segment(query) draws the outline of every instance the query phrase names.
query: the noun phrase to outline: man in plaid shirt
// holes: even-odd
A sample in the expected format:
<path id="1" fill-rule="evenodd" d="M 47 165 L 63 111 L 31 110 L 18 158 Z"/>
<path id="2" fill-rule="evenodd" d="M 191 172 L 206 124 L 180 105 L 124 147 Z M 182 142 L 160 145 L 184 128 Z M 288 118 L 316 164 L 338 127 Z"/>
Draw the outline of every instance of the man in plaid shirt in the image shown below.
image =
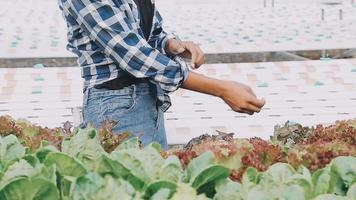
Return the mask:
<path id="1" fill-rule="evenodd" d="M 195 70 L 204 63 L 204 55 L 199 46 L 192 42 L 179 40 L 174 36 L 167 34 L 162 27 L 162 19 L 151 0 L 59 0 L 60 8 L 67 22 L 68 32 L 68 49 L 78 55 L 78 62 L 82 68 L 82 76 L 84 80 L 84 97 L 83 106 L 84 122 L 93 124 L 98 129 L 104 122 L 111 121 L 118 122 L 113 131 L 118 134 L 129 130 L 133 135 L 140 136 L 144 144 L 157 140 L 163 147 L 167 147 L 166 135 L 164 127 L 163 112 L 169 108 L 170 102 L 168 94 L 181 87 L 187 89 L 220 97 L 235 111 L 251 114 L 260 111 L 264 104 L 264 100 L 257 99 L 250 87 L 240 83 L 213 79 L 198 74 L 188 70 L 189 66 L 180 58 L 191 59 L 190 67 Z"/>

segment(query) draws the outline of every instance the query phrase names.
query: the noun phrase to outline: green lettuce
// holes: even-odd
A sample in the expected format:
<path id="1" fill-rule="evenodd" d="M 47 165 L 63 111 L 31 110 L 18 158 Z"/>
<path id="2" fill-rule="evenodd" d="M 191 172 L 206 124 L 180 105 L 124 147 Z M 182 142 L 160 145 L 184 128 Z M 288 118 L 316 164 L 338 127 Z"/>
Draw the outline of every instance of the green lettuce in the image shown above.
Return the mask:
<path id="1" fill-rule="evenodd" d="M 108 157 L 104 155 L 103 156 L 99 158 L 95 171 L 97 173 L 101 174 L 102 176 L 109 175 L 110 175 L 116 178 L 121 178 L 128 181 L 136 190 L 140 190 L 144 187 L 145 183 L 144 182 L 140 177 L 133 173 L 133 171 L 126 167 L 120 162 L 116 160 L 113 160 Z"/>
<path id="2" fill-rule="evenodd" d="M 356 183 L 354 183 L 349 189 L 347 193 L 347 197 L 350 199 L 356 199 Z"/>
<path id="3" fill-rule="evenodd" d="M 86 167 L 88 169 L 94 170 L 97 161 L 101 156 L 107 154 L 101 145 L 95 129 L 82 129 L 77 132 L 73 137 L 62 146 L 62 152 L 67 155 L 77 159 L 81 161 Z"/>
<path id="4" fill-rule="evenodd" d="M 56 185 L 52 182 L 48 180 L 40 178 L 18 177 L 19 178 L 12 179 L 12 181 L 7 184 L 0 189 L 0 199 L 9 200 L 33 200 L 54 199 L 59 199 L 59 194 Z"/>
<path id="5" fill-rule="evenodd" d="M 55 165 L 59 174 L 63 176 L 69 176 L 78 177 L 83 175 L 87 173 L 87 171 L 88 171 L 80 161 L 67 155 L 67 154 L 56 152 L 52 152 L 47 155 L 45 161 L 44 159 L 44 163 L 46 166 L 50 166 Z"/>
<path id="6" fill-rule="evenodd" d="M 214 200 L 243 200 L 245 197 L 245 193 L 243 188 L 241 184 L 239 183 L 234 182 L 228 179 L 224 179 L 226 180 L 222 180 L 217 183 L 215 189 L 217 192 L 214 197 Z"/>
<path id="7" fill-rule="evenodd" d="M 198 195 L 195 189 L 188 185 L 183 183 L 182 183 L 178 185 L 176 193 L 175 193 L 171 199 L 172 200 L 208 200 L 208 198 L 203 194 Z"/>
<path id="8" fill-rule="evenodd" d="M 208 197 L 212 197 L 215 193 L 215 186 L 218 181 L 225 179 L 229 176 L 230 172 L 228 168 L 215 164 L 213 152 L 209 151 L 192 160 L 187 167 L 184 174 L 183 181 L 188 183 L 197 190 L 198 194 L 205 193 Z"/>
<path id="9" fill-rule="evenodd" d="M 6 171 L 6 168 L 10 165 L 17 160 L 21 159 L 25 154 L 27 149 L 23 146 L 21 144 L 15 135 L 9 135 L 5 137 L 0 137 L 0 179 L 1 177 L 1 172 Z"/>
<path id="10" fill-rule="evenodd" d="M 140 199 L 140 194 L 136 192 L 136 190 L 127 182 L 123 180 L 119 179 L 115 179 L 110 176 L 105 176 L 104 178 L 94 173 L 89 173 L 85 175 L 80 177 L 76 181 L 73 191 L 72 200 L 110 200 L 125 199 L 129 200 Z"/>

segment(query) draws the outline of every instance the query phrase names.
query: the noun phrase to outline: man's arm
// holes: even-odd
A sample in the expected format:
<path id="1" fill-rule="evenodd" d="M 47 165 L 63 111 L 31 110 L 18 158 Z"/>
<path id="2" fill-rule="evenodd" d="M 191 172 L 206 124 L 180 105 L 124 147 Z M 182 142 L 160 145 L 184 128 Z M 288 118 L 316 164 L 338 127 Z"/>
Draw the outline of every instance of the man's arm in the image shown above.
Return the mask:
<path id="1" fill-rule="evenodd" d="M 157 49 L 162 53 L 167 55 L 170 57 L 174 56 L 178 56 L 184 58 L 191 59 L 191 68 L 199 68 L 205 61 L 205 56 L 203 52 L 198 45 L 193 42 L 189 41 L 180 41 L 175 35 L 167 33 L 163 28 L 163 20 L 160 14 L 156 8 L 155 12 L 155 16 L 153 24 L 153 30 L 149 41 L 148 41 L 151 46 Z"/>
<path id="2" fill-rule="evenodd" d="M 144 38 L 138 34 L 134 30 L 139 28 L 132 15 L 130 15 L 131 11 L 129 6 L 125 4 L 118 5 L 109 0 L 103 0 L 99 1 L 93 0 L 69 0 L 65 2 L 64 9 L 68 12 L 75 18 L 77 22 L 89 36 L 102 50 L 108 56 L 121 68 L 137 78 L 148 78 L 159 85 L 165 92 L 171 92 L 177 89 L 187 77 L 188 69 L 187 65 L 183 62 L 177 63 L 150 46 Z"/>
<path id="3" fill-rule="evenodd" d="M 224 81 L 207 77 L 194 72 L 190 71 L 188 77 L 184 83 L 182 84 L 182 88 L 211 95 L 222 98 L 231 108 L 233 110 L 237 112 L 246 113 L 251 115 L 256 112 L 260 112 L 265 103 L 265 99 L 258 99 L 251 89 L 251 88 L 243 84 L 235 82 L 229 81 Z"/>

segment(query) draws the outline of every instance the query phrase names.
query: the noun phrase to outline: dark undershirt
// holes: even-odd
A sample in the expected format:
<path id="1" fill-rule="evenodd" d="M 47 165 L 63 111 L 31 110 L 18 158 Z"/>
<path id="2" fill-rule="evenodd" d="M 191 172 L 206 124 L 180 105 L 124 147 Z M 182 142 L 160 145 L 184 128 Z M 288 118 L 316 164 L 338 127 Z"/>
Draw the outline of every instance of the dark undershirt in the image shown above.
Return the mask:
<path id="1" fill-rule="evenodd" d="M 140 26 L 144 34 L 146 40 L 148 40 L 152 27 L 153 18 L 154 14 L 154 4 L 152 4 L 151 0 L 134 0 L 138 8 L 140 15 Z"/>
<path id="2" fill-rule="evenodd" d="M 154 4 L 151 3 L 151 0 L 134 0 L 138 8 L 140 15 L 140 26 L 143 32 L 145 39 L 148 40 L 152 28 L 152 24 L 154 15 Z M 105 89 L 116 90 L 121 89 L 128 86 L 132 84 L 143 82 L 148 82 L 148 79 L 138 79 L 130 75 L 122 77 L 119 77 L 110 81 L 103 83 L 94 87 L 98 89 L 107 88 Z"/>

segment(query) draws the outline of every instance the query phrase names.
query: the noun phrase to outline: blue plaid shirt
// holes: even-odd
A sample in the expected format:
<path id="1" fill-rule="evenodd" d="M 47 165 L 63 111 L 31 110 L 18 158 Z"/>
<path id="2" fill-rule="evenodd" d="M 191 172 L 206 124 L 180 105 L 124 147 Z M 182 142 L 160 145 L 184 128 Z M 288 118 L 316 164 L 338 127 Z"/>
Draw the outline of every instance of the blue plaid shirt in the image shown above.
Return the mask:
<path id="1" fill-rule="evenodd" d="M 58 0 L 60 8 L 67 22 L 68 32 L 68 43 L 67 48 L 78 56 L 78 62 L 81 67 L 84 80 L 84 90 L 94 86 L 122 76 L 132 75 L 137 78 L 149 78 L 150 82 L 155 83 L 157 90 L 157 97 L 162 110 L 166 111 L 171 104 L 168 94 L 176 90 L 184 81 L 188 75 L 188 68 L 186 63 L 182 59 L 168 55 L 167 56 L 164 49 L 166 43 L 169 38 L 174 38 L 174 36 L 167 34 L 162 28 L 162 19 L 156 8 L 154 14 L 153 25 L 150 36 L 148 40 L 144 39 L 144 34 L 140 27 L 140 19 L 139 12 L 136 5 L 133 0 Z"/>

